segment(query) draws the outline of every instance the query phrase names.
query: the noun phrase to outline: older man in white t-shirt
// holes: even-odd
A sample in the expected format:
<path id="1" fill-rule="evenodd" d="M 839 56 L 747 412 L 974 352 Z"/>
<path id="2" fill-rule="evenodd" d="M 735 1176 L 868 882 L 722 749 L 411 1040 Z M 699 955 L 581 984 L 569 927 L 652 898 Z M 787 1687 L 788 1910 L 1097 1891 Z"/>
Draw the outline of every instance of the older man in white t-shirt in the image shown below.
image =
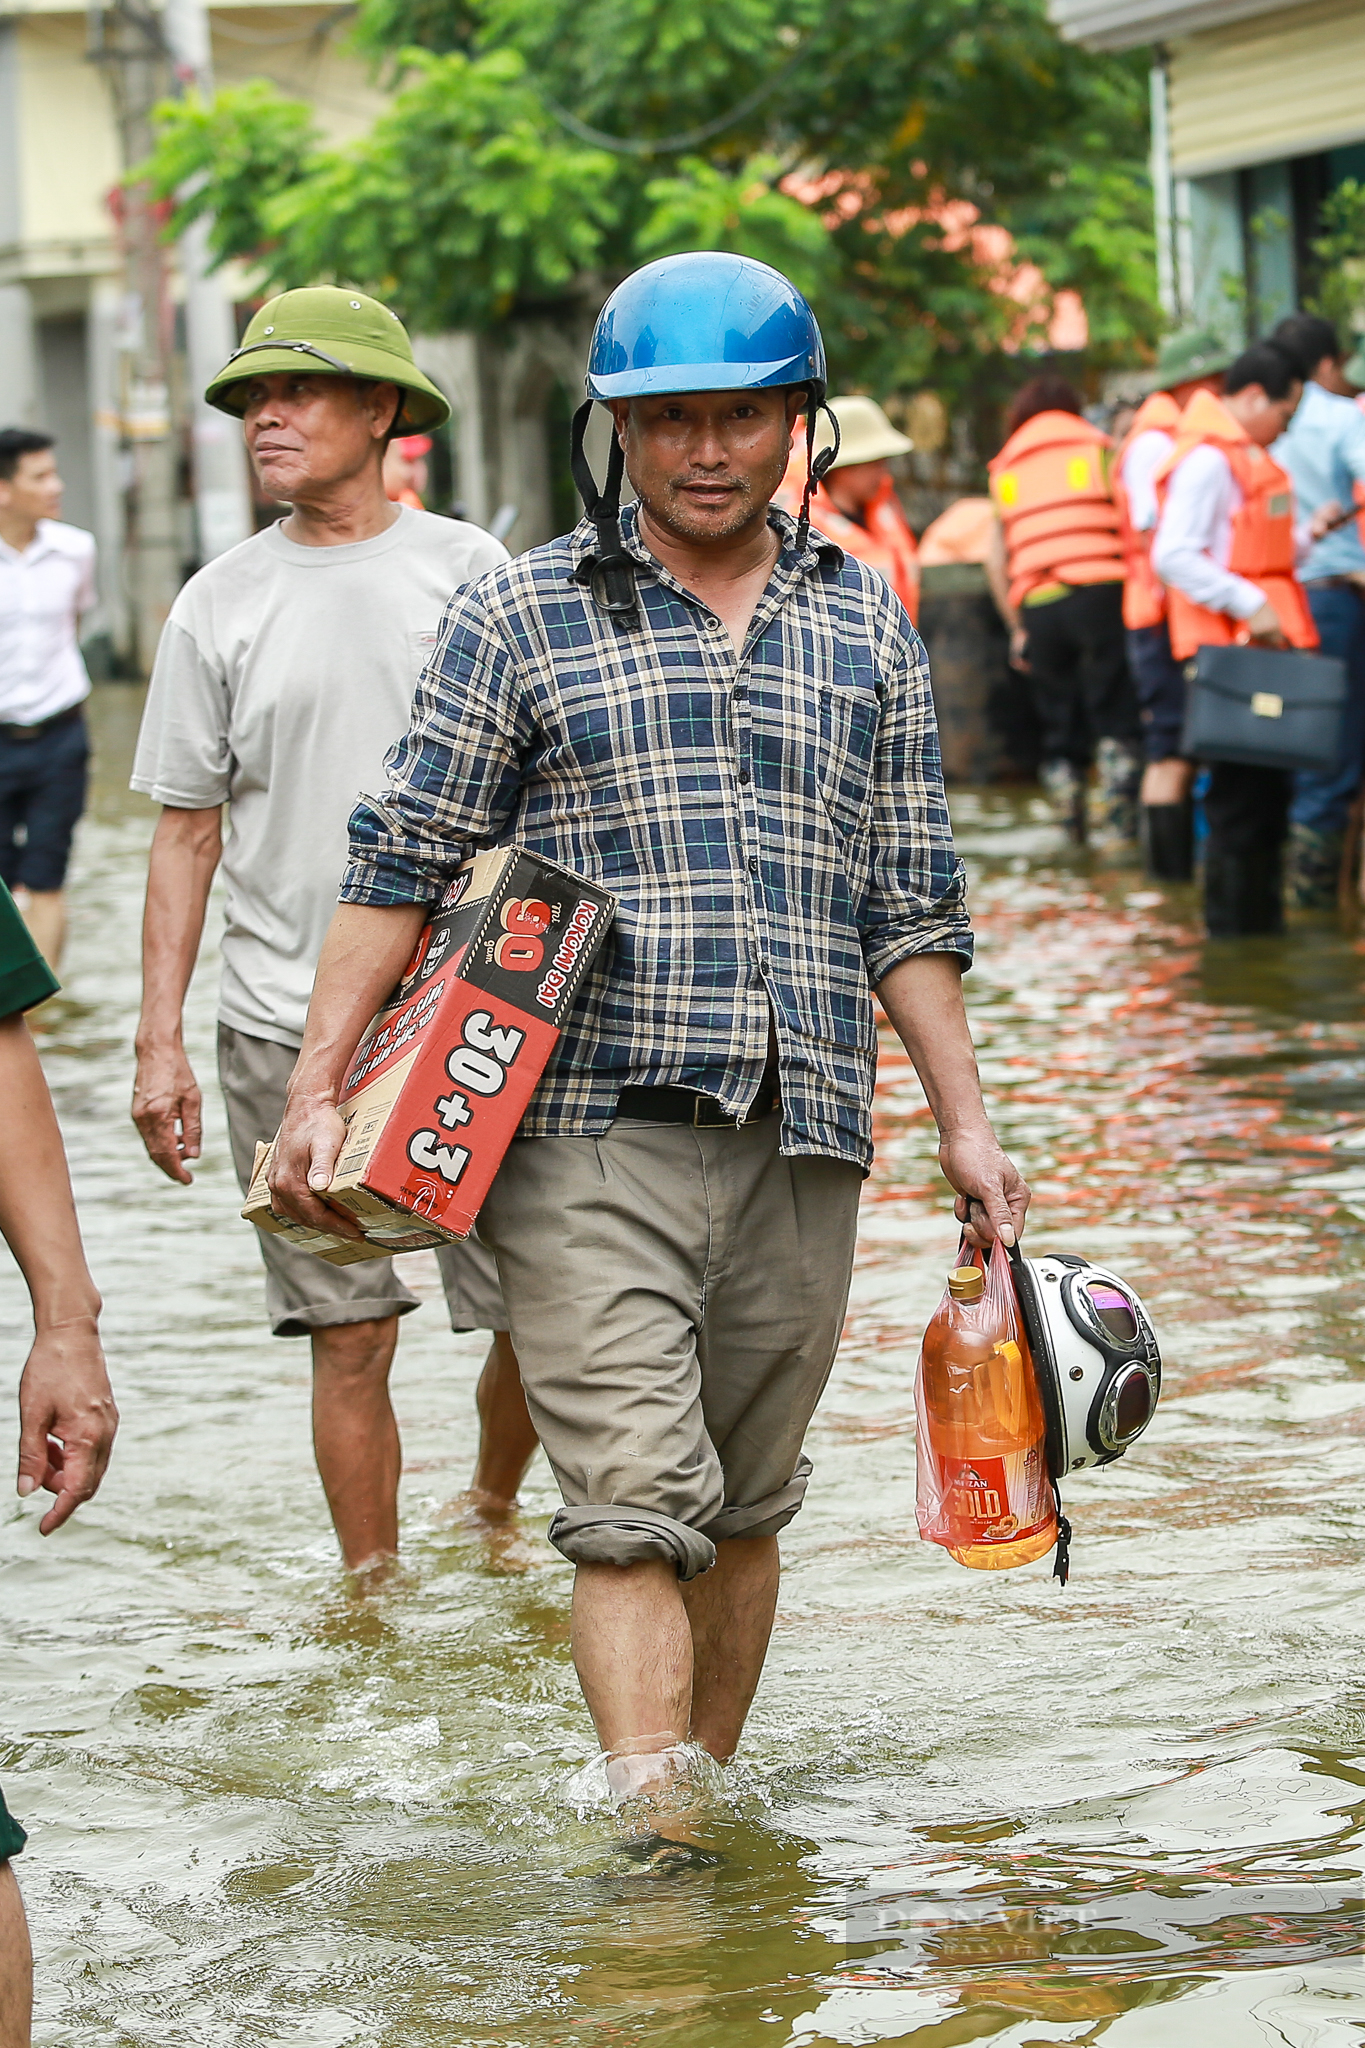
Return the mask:
<path id="1" fill-rule="evenodd" d="M 322 286 L 285 293 L 263 307 L 207 396 L 243 420 L 248 451 L 265 494 L 292 506 L 288 516 L 207 565 L 179 593 L 157 654 L 131 786 L 162 804 L 149 870 L 134 1116 L 153 1161 L 180 1183 L 200 1151 L 201 1102 L 180 1034 L 183 1002 L 199 946 L 209 889 L 220 858 L 227 883 L 218 1059 L 237 1171 L 246 1184 L 257 1143 L 275 1135 L 303 1031 L 315 967 L 346 863 L 348 818 L 359 792 L 378 783 L 385 754 L 405 730 L 418 675 L 435 645 L 444 605 L 455 590 L 507 558 L 501 544 L 476 527 L 389 502 L 381 473 L 389 437 L 445 422 L 447 402 L 415 365 L 407 335 L 390 310 L 360 294 Z M 387 1260 L 338 1268 L 264 1235 L 268 1312 L 275 1335 L 309 1335 L 314 1356 L 314 1450 L 347 1567 L 362 1572 L 396 1554 L 400 1444 L 387 1389 L 399 1318 L 418 1304 Z M 508 1514 L 534 1443 L 491 1255 L 475 1240 L 439 1254 L 453 1325 L 496 1332 L 479 1391 L 484 1433 L 470 1506 L 494 1519 Z"/>
<path id="2" fill-rule="evenodd" d="M 53 970 L 59 965 L 65 934 L 65 879 L 74 831 L 85 807 L 88 743 L 82 706 L 91 686 L 78 643 L 79 619 L 95 604 L 95 542 L 91 533 L 60 522 L 63 488 L 50 435 L 25 427 L 0 430 L 0 877 L 14 890 L 32 935 Z"/>

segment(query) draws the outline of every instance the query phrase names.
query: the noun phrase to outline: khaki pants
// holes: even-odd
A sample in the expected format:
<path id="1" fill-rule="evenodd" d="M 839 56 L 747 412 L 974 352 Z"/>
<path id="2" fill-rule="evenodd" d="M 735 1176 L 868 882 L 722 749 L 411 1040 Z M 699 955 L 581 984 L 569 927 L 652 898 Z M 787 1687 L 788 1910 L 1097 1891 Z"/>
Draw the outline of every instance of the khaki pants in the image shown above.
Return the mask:
<path id="1" fill-rule="evenodd" d="M 497 1258 L 530 1411 L 566 1501 L 550 1528 L 550 1540 L 572 1560 L 625 1563 L 664 1556 L 688 1579 L 711 1566 L 718 1540 L 776 1533 L 799 1511 L 810 1471 L 801 1443 L 830 1371 L 844 1321 L 862 1174 L 845 1161 L 779 1155 L 780 1116 L 744 1127 L 712 1129 L 620 1119 L 602 1136 L 515 1140 L 480 1214 L 481 1231 Z"/>
<path id="2" fill-rule="evenodd" d="M 372 1260 L 345 1267 L 335 1266 L 273 1234 L 256 1232 L 266 1269 L 266 1307 L 273 1335 L 304 1336 L 313 1329 L 406 1314 L 420 1305 L 418 1297 L 397 1277 L 392 1260 Z M 287 1087 L 297 1056 L 294 1049 L 218 1025 L 219 1074 L 227 1109 L 231 1147 L 238 1177 L 245 1192 L 253 1167 L 256 1143 L 272 1140 L 282 1119 Z M 464 1243 L 443 1247 L 437 1254 L 453 1329 L 507 1329 L 495 1262 L 485 1245 L 474 1236 Z"/>

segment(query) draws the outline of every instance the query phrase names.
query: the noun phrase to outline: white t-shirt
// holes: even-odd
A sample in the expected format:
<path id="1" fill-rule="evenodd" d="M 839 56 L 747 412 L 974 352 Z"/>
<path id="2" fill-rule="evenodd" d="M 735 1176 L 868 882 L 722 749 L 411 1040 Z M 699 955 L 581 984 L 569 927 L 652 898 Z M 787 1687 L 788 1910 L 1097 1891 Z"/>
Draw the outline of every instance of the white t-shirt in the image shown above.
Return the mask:
<path id="1" fill-rule="evenodd" d="M 96 602 L 95 573 L 96 545 L 92 534 L 59 521 L 39 520 L 34 541 L 22 553 L 0 540 L 0 723 L 34 725 L 81 702 L 91 687 L 77 641 L 77 619 Z"/>
<path id="2" fill-rule="evenodd" d="M 197 572 L 176 598 L 158 649 L 130 786 L 162 804 L 193 810 L 231 804 L 224 858 L 226 917 L 219 1016 L 244 1033 L 291 1046 L 300 1045 L 318 954 L 331 919 L 347 854 L 349 816 L 360 793 L 382 786 L 383 757 L 406 729 L 418 675 L 434 648 L 444 607 L 455 590 L 507 559 L 503 545 L 475 526 L 404 507 L 385 533 L 349 546 L 309 547 L 288 540 L 277 525 L 245 541 Z"/>

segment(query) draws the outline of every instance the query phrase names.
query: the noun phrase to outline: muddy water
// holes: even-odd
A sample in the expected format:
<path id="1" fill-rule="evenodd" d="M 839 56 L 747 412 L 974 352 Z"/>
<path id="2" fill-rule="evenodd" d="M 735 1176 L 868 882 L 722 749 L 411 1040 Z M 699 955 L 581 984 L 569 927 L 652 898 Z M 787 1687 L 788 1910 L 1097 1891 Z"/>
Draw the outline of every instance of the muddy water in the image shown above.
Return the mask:
<path id="1" fill-rule="evenodd" d="M 1100 2042 L 1108 2048 L 1332 2048 L 1365 2037 L 1359 1882 L 1365 1759 L 1361 1537 L 1365 1530 L 1365 1039 L 1357 946 L 1327 926 L 1306 924 L 1286 941 L 1204 951 L 1187 901 L 1066 852 L 1024 797 L 958 797 L 982 946 L 970 1001 L 994 1113 L 1035 1185 L 1034 1241 L 1110 1256 L 1157 1311 L 1169 1388 L 1152 1434 L 1120 1467 L 1071 1486 L 1076 1571 L 1062 1594 L 1041 1565 L 1004 1577 L 969 1574 L 914 1539 L 911 1370 L 953 1243 L 922 1100 L 905 1062 L 888 1052 L 849 1333 L 815 1434 L 812 1501 L 788 1537 L 780 1626 L 741 1762 L 728 1772 L 713 1820 L 724 1869 L 667 1883 L 624 1874 L 585 1762 L 593 1749 L 566 1658 L 568 1570 L 540 1543 L 493 1561 L 438 1513 L 469 1472 L 479 1341 L 444 1331 L 432 1271 L 413 1262 L 428 1303 L 405 1325 L 397 1390 L 407 1456 L 403 1519 L 411 1583 L 362 1605 L 340 1583 L 306 1436 L 306 1351 L 262 1334 L 256 1249 L 236 1209 L 220 1110 L 192 1194 L 156 1180 L 125 1121 L 145 810 L 120 793 L 135 702 L 101 691 L 102 789 L 81 843 L 68 994 L 46 1035 L 126 1420 L 102 1499 L 48 1544 L 29 1506 L 4 1510 L 0 1776 L 33 1836 L 22 1866 L 40 1963 L 38 2043 L 72 2048 L 309 2043 L 309 2048 L 602 2048 Z M 191 1048 L 210 1067 L 213 963 L 193 993 Z M 21 1289 L 1 1273 L 11 1373 L 20 1360 Z M 554 1499 L 541 1467 L 526 1519 L 536 1540 Z"/>

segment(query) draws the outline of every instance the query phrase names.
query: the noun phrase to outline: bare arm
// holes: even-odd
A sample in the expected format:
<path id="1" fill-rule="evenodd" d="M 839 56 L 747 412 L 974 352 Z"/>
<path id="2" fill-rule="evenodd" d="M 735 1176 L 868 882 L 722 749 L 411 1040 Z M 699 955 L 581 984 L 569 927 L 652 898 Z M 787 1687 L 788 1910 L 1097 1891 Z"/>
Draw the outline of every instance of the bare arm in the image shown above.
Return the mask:
<path id="1" fill-rule="evenodd" d="M 221 805 L 197 811 L 165 806 L 158 821 L 151 850 L 143 931 L 143 1004 L 136 1036 L 137 1067 L 131 1112 L 151 1158 L 169 1178 L 186 1185 L 193 1179 L 184 1162 L 199 1158 L 202 1134 L 202 1096 L 183 1048 L 183 1005 L 198 954 L 210 889 L 221 854 Z"/>
<path id="2" fill-rule="evenodd" d="M 318 1199 L 331 1180 L 346 1129 L 336 1107 L 343 1080 L 363 1033 L 400 979 L 430 912 L 429 906 L 407 905 L 389 907 L 343 904 L 336 911 L 319 959 L 303 1042 L 292 1079 L 270 1183 L 276 1209 L 314 1227 L 357 1238 L 363 1234 L 350 1216 Z"/>
<path id="3" fill-rule="evenodd" d="M 986 565 L 988 585 L 998 612 L 1010 635 L 1010 662 L 1017 668 L 1026 669 L 1028 665 L 1024 657 L 1026 631 L 1017 608 L 1010 602 L 1007 554 L 1003 525 L 997 516 L 992 525 Z"/>
<path id="4" fill-rule="evenodd" d="M 18 1492 L 25 1496 L 41 1487 L 58 1497 L 39 1525 L 48 1535 L 97 1490 L 108 1462 L 118 1420 L 98 1334 L 101 1303 L 85 1261 L 60 1132 L 38 1056 L 22 1014 L 0 1020 L 0 1096 L 6 1113 L 0 1150 L 0 1229 L 24 1275 L 33 1305 L 35 1334 L 19 1389 L 20 1429 Z"/>
<path id="5" fill-rule="evenodd" d="M 886 975 L 875 991 L 916 1067 L 940 1132 L 939 1159 L 944 1174 L 957 1193 L 955 1212 L 970 1242 L 985 1246 L 998 1234 L 1008 1247 L 1022 1231 L 1030 1196 L 1026 1183 L 999 1146 L 982 1103 L 978 1072 L 963 1001 L 958 955 L 930 952 L 901 962 Z"/>

